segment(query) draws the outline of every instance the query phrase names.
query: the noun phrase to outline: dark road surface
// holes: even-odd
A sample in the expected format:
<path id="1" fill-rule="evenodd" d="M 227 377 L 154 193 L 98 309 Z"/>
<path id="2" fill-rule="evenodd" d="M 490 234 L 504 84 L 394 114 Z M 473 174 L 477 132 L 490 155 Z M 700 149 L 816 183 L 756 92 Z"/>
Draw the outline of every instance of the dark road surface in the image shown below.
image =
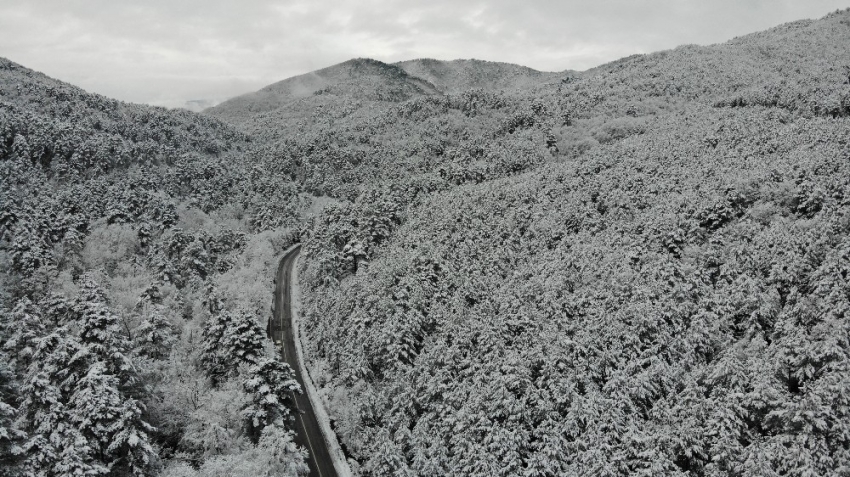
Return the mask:
<path id="1" fill-rule="evenodd" d="M 311 403 L 306 394 L 306 389 L 298 361 L 292 323 L 292 292 L 291 281 L 294 262 L 300 251 L 301 246 L 299 244 L 282 258 L 277 271 L 275 292 L 273 317 L 269 324 L 269 335 L 280 346 L 281 354 L 293 370 L 298 382 L 305 393 L 295 395 L 295 401 L 300 412 L 295 412 L 296 443 L 306 449 L 310 455 L 307 460 L 310 470 L 310 476 L 325 477 L 338 477 L 332 459 L 318 423 Z"/>

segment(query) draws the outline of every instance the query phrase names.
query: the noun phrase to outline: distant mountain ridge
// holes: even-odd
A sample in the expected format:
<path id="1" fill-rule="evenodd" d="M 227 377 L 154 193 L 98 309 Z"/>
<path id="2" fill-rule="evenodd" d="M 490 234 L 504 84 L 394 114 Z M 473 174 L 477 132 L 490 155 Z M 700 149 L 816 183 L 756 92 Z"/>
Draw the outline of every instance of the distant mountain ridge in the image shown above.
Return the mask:
<path id="1" fill-rule="evenodd" d="M 232 98 L 206 111 L 213 116 L 234 117 L 242 117 L 278 109 L 294 101 L 316 95 L 330 93 L 340 95 L 349 95 L 380 101 L 397 101 L 409 99 L 415 96 L 434 94 L 438 92 L 434 86 L 428 82 L 410 75 L 400 67 L 375 60 L 358 58 L 305 74 L 285 79 L 267 86 L 256 92 Z"/>
<path id="2" fill-rule="evenodd" d="M 538 83 L 554 80 L 563 76 L 566 72 L 543 72 L 527 67 L 510 63 L 494 62 L 472 59 L 461 59 L 446 61 L 425 58 L 399 62 L 394 64 L 401 68 L 411 75 L 428 81 L 444 93 L 450 93 L 479 88 L 491 90 L 503 89 L 507 90 L 530 86 Z"/>
<path id="3" fill-rule="evenodd" d="M 560 78 L 564 73 L 541 72 L 527 67 L 508 63 L 492 62 L 472 59 L 447 61 L 428 59 L 417 59 L 390 64 L 367 58 L 357 58 L 305 74 L 285 79 L 267 86 L 255 92 L 235 97 L 204 111 L 211 115 L 230 120 L 247 118 L 257 114 L 277 110 L 295 101 L 315 95 L 330 94 L 368 100 L 398 102 L 421 96 L 448 94 L 477 88 L 489 90 L 511 90 L 540 84 Z"/>

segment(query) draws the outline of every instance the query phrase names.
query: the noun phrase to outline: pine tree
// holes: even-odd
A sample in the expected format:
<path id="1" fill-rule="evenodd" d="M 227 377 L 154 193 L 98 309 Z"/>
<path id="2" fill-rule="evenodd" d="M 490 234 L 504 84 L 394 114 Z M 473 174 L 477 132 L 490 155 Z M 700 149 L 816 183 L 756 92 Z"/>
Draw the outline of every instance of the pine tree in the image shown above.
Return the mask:
<path id="1" fill-rule="evenodd" d="M 135 350 L 140 354 L 155 359 L 164 359 L 168 354 L 172 345 L 176 339 L 174 333 L 173 326 L 163 313 L 163 307 L 159 306 L 154 306 L 150 313 L 134 331 L 135 341 Z"/>
<path id="2" fill-rule="evenodd" d="M 82 280 L 82 288 L 80 294 L 74 303 L 72 313 L 80 328 L 80 341 L 94 356 L 94 360 L 106 363 L 108 372 L 117 376 L 122 390 L 129 390 L 140 384 L 134 366 L 125 354 L 129 347 L 129 343 L 121 333 L 118 323 L 118 318 L 108 307 L 106 303 L 104 293 L 90 275 L 85 275 Z"/>
<path id="3" fill-rule="evenodd" d="M 250 378 L 245 381 L 244 390 L 252 396 L 252 402 L 242 413 L 245 418 L 249 436 L 253 442 L 257 443 L 261 433 L 267 426 L 276 421 L 289 421 L 291 417 L 291 410 L 295 407 L 293 394 L 302 392 L 300 386 L 294 378 L 294 374 L 290 366 L 279 359 L 262 358 L 259 363 L 249 368 Z"/>
<path id="4" fill-rule="evenodd" d="M 202 364 L 212 378 L 216 380 L 226 375 L 230 370 L 229 361 L 226 356 L 224 347 L 226 338 L 228 331 L 232 326 L 232 316 L 226 312 L 214 313 L 206 322 L 203 331 L 203 345 L 201 359 Z"/>
<path id="5" fill-rule="evenodd" d="M 13 356 L 12 366 L 21 370 L 26 369 L 30 362 L 34 351 L 35 341 L 46 333 L 46 329 L 40 315 L 32 302 L 27 298 L 22 298 L 11 311 L 3 314 L 1 326 L 2 349 Z"/>
<path id="6" fill-rule="evenodd" d="M 22 388 L 23 400 L 20 408 L 28 438 L 24 445 L 26 474 L 33 476 L 100 475 L 107 473 L 108 469 L 96 460 L 95 451 L 86 438 L 79 430 L 72 417 L 73 411 L 67 404 L 67 396 L 84 372 L 89 355 L 88 350 L 67 333 L 67 329 L 62 329 L 38 340 L 33 358 Z"/>
<path id="7" fill-rule="evenodd" d="M 204 341 L 202 356 L 202 362 L 210 375 L 215 379 L 234 373 L 240 365 L 256 365 L 263 353 L 265 332 L 252 314 L 245 311 L 223 311 L 213 315 L 206 323 L 203 331 Z"/>
<path id="8" fill-rule="evenodd" d="M 110 374 L 106 374 L 106 366 L 101 362 L 96 362 L 89 369 L 85 377 L 80 380 L 69 400 L 69 408 L 73 410 L 72 417 L 73 422 L 95 450 L 99 460 L 109 467 L 112 471 L 124 475 L 140 476 L 149 475 L 157 459 L 156 453 L 149 440 L 149 435 L 155 429 L 141 418 L 145 406 L 136 400 L 124 397 L 118 388 L 118 378 Z"/>
<path id="9" fill-rule="evenodd" d="M 25 433 L 18 429 L 15 421 L 18 411 L 16 407 L 20 391 L 9 363 L 8 356 L 0 351 L 0 477 L 9 477 L 18 474 L 23 452 L 21 445 L 26 437 Z"/>
<path id="10" fill-rule="evenodd" d="M 232 324 L 232 328 L 228 330 L 228 334 L 226 338 L 225 345 L 230 354 L 238 359 L 238 364 L 256 365 L 263 353 L 265 338 L 265 332 L 253 314 L 243 310 L 236 312 Z"/>
<path id="11" fill-rule="evenodd" d="M 31 149 L 29 143 L 25 137 L 19 134 L 16 134 L 13 140 L 12 147 L 12 151 L 21 159 L 25 161 L 29 161 L 31 154 Z"/>
<path id="12" fill-rule="evenodd" d="M 69 306 L 63 301 L 52 300 L 46 307 L 50 315 L 64 315 L 67 324 L 44 336 L 32 339 L 32 352 L 24 383 L 21 413 L 29 438 L 24 445 L 27 471 L 34 475 L 97 475 L 113 472 L 123 475 L 150 475 L 155 470 L 156 456 L 148 436 L 154 430 L 142 417 L 145 407 L 128 393 L 139 393 L 137 377 L 131 361 L 126 357 L 127 343 L 120 333 L 117 317 L 107 308 L 104 295 L 91 276 L 83 276 L 80 296 Z"/>
<path id="13" fill-rule="evenodd" d="M 40 305 L 42 316 L 46 324 L 48 323 L 54 326 L 61 326 L 69 316 L 73 304 L 63 296 L 56 294 L 51 294 L 49 297 L 40 301 Z"/>

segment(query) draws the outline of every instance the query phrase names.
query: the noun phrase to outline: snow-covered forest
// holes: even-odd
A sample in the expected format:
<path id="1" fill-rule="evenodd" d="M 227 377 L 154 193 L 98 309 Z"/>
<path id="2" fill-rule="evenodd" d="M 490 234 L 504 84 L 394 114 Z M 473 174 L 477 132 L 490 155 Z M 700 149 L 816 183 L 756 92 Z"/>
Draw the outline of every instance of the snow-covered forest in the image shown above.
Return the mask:
<path id="1" fill-rule="evenodd" d="M 298 188 L 281 169 L 251 158 L 251 138 L 216 120 L 194 114 L 117 102 L 50 79 L 4 59 L 0 65 L 0 132 L 2 305 L 0 368 L 2 379 L 0 411 L 0 472 L 4 475 L 58 476 L 77 475 L 158 475 L 165 466 L 168 475 L 262 475 L 283 470 L 292 475 L 305 470 L 302 451 L 294 446 L 289 423 L 291 391 L 298 387 L 265 338 L 277 255 L 297 239 L 298 208 L 304 208 Z"/>
<path id="2" fill-rule="evenodd" d="M 304 475 L 306 450 L 293 443 L 291 395 L 300 388 L 266 336 L 274 275 L 281 252 L 298 241 L 304 245 L 300 263 L 303 350 L 355 474 L 366 476 L 559 476 L 564 475 L 781 476 L 846 475 L 850 470 L 850 54 L 849 9 L 815 21 L 795 22 L 712 46 L 688 46 L 616 61 L 585 72 L 543 73 L 514 65 L 479 61 L 415 60 L 392 64 L 360 58 L 275 84 L 197 114 L 111 101 L 0 58 L 0 475 L 165 475 L 169 476 Z"/>

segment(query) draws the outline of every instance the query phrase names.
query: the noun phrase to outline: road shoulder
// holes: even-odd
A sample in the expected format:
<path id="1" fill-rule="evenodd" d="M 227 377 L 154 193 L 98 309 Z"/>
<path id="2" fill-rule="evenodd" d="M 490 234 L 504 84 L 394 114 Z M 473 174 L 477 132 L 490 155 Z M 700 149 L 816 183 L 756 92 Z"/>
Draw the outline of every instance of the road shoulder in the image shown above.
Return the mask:
<path id="1" fill-rule="evenodd" d="M 301 374 L 304 382 L 305 392 L 313 407 L 315 416 L 321 429 L 324 440 L 333 460 L 333 465 L 340 477 L 352 477 L 353 475 L 335 434 L 330 425 L 330 419 L 315 387 L 311 376 L 307 369 L 303 354 L 300 332 L 301 292 L 298 277 L 298 266 L 300 259 L 300 252 L 294 262 L 290 279 L 292 314 L 292 324 L 295 341 L 295 347 Z"/>

